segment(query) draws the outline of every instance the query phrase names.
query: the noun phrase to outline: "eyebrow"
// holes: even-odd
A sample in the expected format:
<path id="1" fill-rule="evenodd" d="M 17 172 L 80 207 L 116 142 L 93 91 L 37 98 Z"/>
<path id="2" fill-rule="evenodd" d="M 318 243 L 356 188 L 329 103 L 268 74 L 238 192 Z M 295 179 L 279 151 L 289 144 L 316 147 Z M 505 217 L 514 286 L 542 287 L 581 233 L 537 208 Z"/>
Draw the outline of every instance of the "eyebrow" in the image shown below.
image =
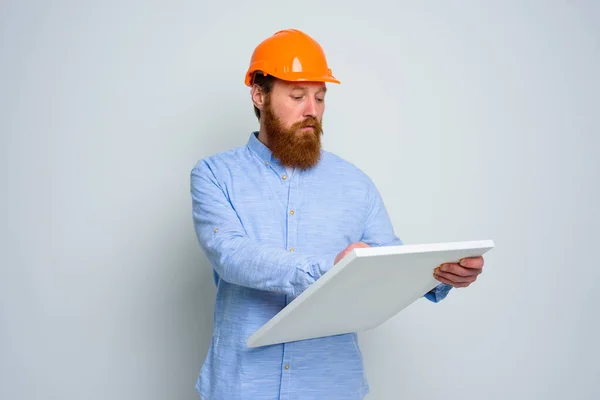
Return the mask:
<path id="1" fill-rule="evenodd" d="M 292 91 L 299 90 L 307 91 L 308 89 L 308 87 L 306 86 L 295 86 L 292 90 Z M 326 93 L 328 87 L 324 86 L 319 89 L 318 93 L 323 92 L 321 93 Z"/>

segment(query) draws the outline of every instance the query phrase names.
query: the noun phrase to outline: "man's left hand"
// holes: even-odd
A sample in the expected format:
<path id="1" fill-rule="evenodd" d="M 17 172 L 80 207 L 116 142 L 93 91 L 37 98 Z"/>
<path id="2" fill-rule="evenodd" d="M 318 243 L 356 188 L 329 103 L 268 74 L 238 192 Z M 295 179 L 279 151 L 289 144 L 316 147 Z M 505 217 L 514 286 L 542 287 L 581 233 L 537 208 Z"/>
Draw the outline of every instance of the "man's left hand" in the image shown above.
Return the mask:
<path id="1" fill-rule="evenodd" d="M 482 272 L 484 261 L 483 257 L 462 258 L 459 263 L 445 263 L 434 269 L 434 277 L 439 281 L 457 288 L 464 288 L 473 283 Z"/>

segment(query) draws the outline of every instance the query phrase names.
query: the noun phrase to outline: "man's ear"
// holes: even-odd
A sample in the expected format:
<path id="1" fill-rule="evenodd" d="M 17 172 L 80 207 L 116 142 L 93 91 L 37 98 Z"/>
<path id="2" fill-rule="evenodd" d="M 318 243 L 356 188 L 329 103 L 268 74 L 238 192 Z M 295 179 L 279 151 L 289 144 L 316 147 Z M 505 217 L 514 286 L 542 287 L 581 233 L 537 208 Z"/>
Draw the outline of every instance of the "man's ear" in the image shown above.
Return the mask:
<path id="1" fill-rule="evenodd" d="M 258 108 L 258 109 L 262 111 L 264 107 L 265 98 L 265 94 L 258 85 L 254 84 L 252 87 L 251 95 L 254 106 Z"/>

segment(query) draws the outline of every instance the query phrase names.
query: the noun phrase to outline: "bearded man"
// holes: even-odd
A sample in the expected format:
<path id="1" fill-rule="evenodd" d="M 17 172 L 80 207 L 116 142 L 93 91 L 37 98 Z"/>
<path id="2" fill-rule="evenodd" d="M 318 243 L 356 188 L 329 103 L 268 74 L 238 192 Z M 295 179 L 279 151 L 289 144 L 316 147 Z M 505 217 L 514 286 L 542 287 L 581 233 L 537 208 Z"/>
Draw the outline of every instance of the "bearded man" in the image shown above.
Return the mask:
<path id="1" fill-rule="evenodd" d="M 290 29 L 276 33 L 259 44 L 254 51 L 245 79 L 260 126 L 259 131 L 250 133 L 247 144 L 197 161 L 191 173 L 191 189 L 193 220 L 199 244 L 212 265 L 217 288 L 212 341 L 195 386 L 202 400 L 275 400 L 362 400 L 369 391 L 356 333 L 351 333 L 248 349 L 244 341 L 356 247 L 401 245 L 402 241 L 395 234 L 383 201 L 373 181 L 356 166 L 321 147 L 323 114 L 325 109 L 326 83 L 339 83 L 330 70 L 322 48 L 313 38 L 298 30 Z M 441 284 L 423 296 L 433 302 L 442 301 L 452 287 L 465 287 L 474 282 L 483 267 L 483 258 L 477 257 L 443 265 L 432 271 Z"/>

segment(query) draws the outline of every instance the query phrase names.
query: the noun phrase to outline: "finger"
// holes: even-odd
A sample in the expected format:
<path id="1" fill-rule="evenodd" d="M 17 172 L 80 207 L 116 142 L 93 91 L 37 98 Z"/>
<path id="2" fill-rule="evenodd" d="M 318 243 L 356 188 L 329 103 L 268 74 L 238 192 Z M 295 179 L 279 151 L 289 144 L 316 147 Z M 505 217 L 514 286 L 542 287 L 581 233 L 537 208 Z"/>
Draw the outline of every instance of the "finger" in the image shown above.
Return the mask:
<path id="1" fill-rule="evenodd" d="M 460 265 L 453 263 L 442 264 L 438 269 L 438 271 L 451 273 L 455 275 L 464 276 L 475 276 L 481 273 L 482 269 L 472 269 L 461 267 Z"/>
<path id="2" fill-rule="evenodd" d="M 460 265 L 466 268 L 475 269 L 482 269 L 484 265 L 484 261 L 483 257 L 479 256 L 480 257 L 475 257 L 465 258 L 461 260 L 460 261 Z"/>
<path id="3" fill-rule="evenodd" d="M 436 275 L 454 283 L 471 283 L 476 280 L 476 276 L 461 276 L 446 272 L 438 272 Z"/>
<path id="4" fill-rule="evenodd" d="M 453 282 L 449 280 L 442 276 L 437 275 L 435 276 L 436 280 L 437 280 L 443 283 L 451 286 L 457 288 L 463 288 L 469 286 L 469 283 L 459 283 Z"/>
<path id="5" fill-rule="evenodd" d="M 350 252 L 354 250 L 354 249 L 361 248 L 365 248 L 372 247 L 364 243 L 352 243 L 347 249 L 348 252 Z"/>

